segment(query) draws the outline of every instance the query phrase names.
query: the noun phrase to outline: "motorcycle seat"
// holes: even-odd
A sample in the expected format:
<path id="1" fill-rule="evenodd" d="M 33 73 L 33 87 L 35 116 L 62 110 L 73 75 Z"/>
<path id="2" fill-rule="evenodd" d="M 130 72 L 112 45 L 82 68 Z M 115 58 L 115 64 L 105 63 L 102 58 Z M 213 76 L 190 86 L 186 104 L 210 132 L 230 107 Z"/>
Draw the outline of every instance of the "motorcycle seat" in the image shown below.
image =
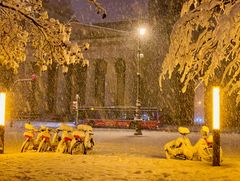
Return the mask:
<path id="1" fill-rule="evenodd" d="M 31 138 L 35 135 L 31 132 L 24 132 L 24 136 L 27 137 Z"/>
<path id="2" fill-rule="evenodd" d="M 82 131 L 74 131 L 73 134 L 73 136 L 77 136 L 83 138 L 85 137 L 85 133 Z"/>
<path id="3" fill-rule="evenodd" d="M 73 131 L 73 127 L 70 126 L 65 124 L 61 124 L 59 128 L 57 129 L 62 130 L 69 131 Z"/>
<path id="4" fill-rule="evenodd" d="M 87 131 L 92 132 L 93 130 L 93 128 L 91 126 L 83 124 L 79 124 L 77 127 L 77 129 L 83 131 Z"/>
<path id="5" fill-rule="evenodd" d="M 25 123 L 25 129 L 32 130 L 36 130 L 34 126 L 28 123 Z"/>

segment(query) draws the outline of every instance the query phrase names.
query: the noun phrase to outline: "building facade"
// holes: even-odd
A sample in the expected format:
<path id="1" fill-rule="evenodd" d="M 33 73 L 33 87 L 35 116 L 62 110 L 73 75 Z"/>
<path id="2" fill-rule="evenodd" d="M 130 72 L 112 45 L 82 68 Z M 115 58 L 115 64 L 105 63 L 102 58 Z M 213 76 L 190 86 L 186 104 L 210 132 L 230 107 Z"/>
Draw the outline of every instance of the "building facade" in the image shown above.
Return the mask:
<path id="1" fill-rule="evenodd" d="M 141 51 L 145 57 L 140 59 L 141 70 L 140 95 L 142 106 L 147 107 L 158 107 L 161 112 L 166 115 L 165 120 L 181 120 L 177 123 L 184 123 L 184 119 L 191 120 L 193 116 L 193 110 L 185 110 L 194 105 L 192 97 L 182 96 L 179 92 L 179 86 L 176 86 L 176 80 L 170 80 L 165 83 L 165 90 L 161 93 L 158 80 L 161 69 L 161 64 L 168 50 L 170 33 L 173 25 L 179 16 L 183 1 L 177 1 L 135 0 L 130 2 L 126 0 L 117 1 L 117 4 L 110 0 L 106 0 L 102 1 L 109 13 L 110 18 L 101 21 L 100 16 L 93 16 L 87 13 L 95 13 L 92 6 L 88 11 L 86 4 L 79 1 L 58 0 L 57 2 L 53 0 L 45 0 L 45 6 L 49 12 L 49 16 L 56 18 L 65 23 L 71 23 L 72 27 L 72 41 L 76 41 L 80 44 L 86 42 L 90 43 L 90 49 L 84 53 L 85 58 L 89 60 L 89 67 L 78 66 L 70 67 L 68 73 L 63 74 L 61 68 L 54 64 L 45 72 L 40 72 L 34 63 L 34 59 L 29 51 L 28 60 L 21 68 L 19 74 L 15 80 L 27 77 L 36 74 L 38 78 L 35 82 L 26 82 L 15 85 L 15 90 L 14 98 L 20 100 L 12 108 L 14 107 L 15 112 L 32 113 L 43 116 L 51 117 L 59 116 L 67 120 L 71 112 L 71 104 L 77 93 L 80 97 L 80 106 L 104 107 L 108 106 L 135 106 L 136 102 L 137 84 L 137 56 L 139 45 L 139 38 L 137 33 L 137 29 L 141 24 L 147 27 L 146 36 L 140 41 L 141 45 Z M 81 12 L 84 14 L 78 14 L 78 10 Z M 172 98 L 175 97 L 174 102 Z"/>

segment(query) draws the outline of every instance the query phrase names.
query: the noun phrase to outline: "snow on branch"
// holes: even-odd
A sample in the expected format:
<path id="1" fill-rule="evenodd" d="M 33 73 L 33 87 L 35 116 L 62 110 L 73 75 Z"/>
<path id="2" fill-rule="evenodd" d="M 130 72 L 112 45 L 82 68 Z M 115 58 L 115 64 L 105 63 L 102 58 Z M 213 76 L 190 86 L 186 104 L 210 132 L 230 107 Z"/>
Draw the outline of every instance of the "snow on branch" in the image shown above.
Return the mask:
<path id="1" fill-rule="evenodd" d="M 39 65 L 42 71 L 47 70 L 47 67 L 54 62 L 63 67 L 63 71 L 66 72 L 70 64 L 75 64 L 80 63 L 83 65 L 88 65 L 88 61 L 84 59 L 82 51 L 89 48 L 89 44 L 78 45 L 78 44 L 70 41 L 71 30 L 71 26 L 62 24 L 57 20 L 52 18 L 48 19 L 48 13 L 42 8 L 42 0 L 0 0 L 0 65 L 17 73 L 19 64 L 25 61 L 26 57 L 26 51 L 32 48 L 32 52 L 36 60 L 36 64 Z M 106 10 L 95 0 L 88 0 L 96 6 L 97 12 L 101 13 L 103 17 L 106 17 Z"/>
<path id="2" fill-rule="evenodd" d="M 96 1 L 98 0 L 88 0 L 89 2 L 95 5 L 97 14 L 101 14 L 103 19 L 106 18 L 107 14 L 106 10 L 105 10 L 99 2 Z"/>
<path id="3" fill-rule="evenodd" d="M 229 94 L 236 93 L 240 94 L 240 80 L 239 82 L 240 74 L 240 0 L 204 0 L 200 1 L 194 0 L 189 0 L 183 5 L 181 17 L 176 23 L 171 34 L 171 42 L 168 53 L 162 65 L 162 72 L 160 76 L 160 85 L 167 75 L 169 78 L 175 70 L 178 71 L 181 76 L 181 81 L 183 85 L 182 91 L 185 92 L 190 82 L 194 81 L 203 82 L 207 85 L 211 81 L 217 77 L 221 80 L 217 80 L 225 89 Z M 238 103 L 240 100 L 240 95 L 237 101 Z"/>

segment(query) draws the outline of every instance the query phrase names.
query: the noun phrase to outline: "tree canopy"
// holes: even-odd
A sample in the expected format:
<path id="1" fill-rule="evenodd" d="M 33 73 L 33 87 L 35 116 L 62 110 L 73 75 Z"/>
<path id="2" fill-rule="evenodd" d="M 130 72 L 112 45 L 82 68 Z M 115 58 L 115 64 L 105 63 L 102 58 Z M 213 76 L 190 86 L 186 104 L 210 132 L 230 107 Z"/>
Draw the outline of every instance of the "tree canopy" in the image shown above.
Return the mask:
<path id="1" fill-rule="evenodd" d="M 35 57 L 36 63 L 43 72 L 46 68 L 54 62 L 63 67 L 63 71 L 66 72 L 70 64 L 75 64 L 80 63 L 84 65 L 88 64 L 88 61 L 83 58 L 82 50 L 88 49 L 89 45 L 87 44 L 79 45 L 75 42 L 70 42 L 71 28 L 70 23 L 64 24 L 55 19 L 48 17 L 48 13 L 44 9 L 42 5 L 42 0 L 0 0 L 0 66 L 2 66 L 9 70 L 11 70 L 15 73 L 17 73 L 20 64 L 26 60 L 26 53 L 29 49 Z M 95 5 L 97 13 L 101 13 L 104 19 L 106 16 L 106 10 L 95 0 L 87 0 L 91 3 Z"/>
<path id="2" fill-rule="evenodd" d="M 174 71 L 177 71 L 180 75 L 180 80 L 183 84 L 182 91 L 185 92 L 188 86 L 193 82 L 197 84 L 204 83 L 207 85 L 214 80 L 219 85 L 223 87 L 226 92 L 230 95 L 233 93 L 238 93 L 237 102 L 240 102 L 240 20 L 240 0 L 187 0 L 182 7 L 181 17 L 175 24 L 171 36 L 171 43 L 169 48 L 169 52 L 164 60 L 162 67 L 162 72 L 160 76 L 160 85 L 167 75 L 170 79 Z"/>

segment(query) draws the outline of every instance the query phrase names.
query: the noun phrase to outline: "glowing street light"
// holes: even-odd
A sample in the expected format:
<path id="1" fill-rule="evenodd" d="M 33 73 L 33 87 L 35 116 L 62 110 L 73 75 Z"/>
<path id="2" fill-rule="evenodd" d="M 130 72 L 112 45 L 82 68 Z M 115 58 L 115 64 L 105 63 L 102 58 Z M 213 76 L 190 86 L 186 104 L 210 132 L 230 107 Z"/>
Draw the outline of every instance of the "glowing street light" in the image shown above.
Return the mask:
<path id="1" fill-rule="evenodd" d="M 212 165 L 215 166 L 220 166 L 220 88 L 218 87 L 213 87 L 213 121 L 213 160 Z"/>
<path id="2" fill-rule="evenodd" d="M 4 130 L 5 118 L 5 112 L 6 98 L 6 94 L 4 93 L 0 93 L 0 154 L 3 154 L 4 152 L 4 136 L 5 128 Z"/>
<path id="3" fill-rule="evenodd" d="M 139 29 L 139 35 L 142 36 L 145 34 L 146 30 L 146 29 L 142 27 L 140 28 Z"/>

